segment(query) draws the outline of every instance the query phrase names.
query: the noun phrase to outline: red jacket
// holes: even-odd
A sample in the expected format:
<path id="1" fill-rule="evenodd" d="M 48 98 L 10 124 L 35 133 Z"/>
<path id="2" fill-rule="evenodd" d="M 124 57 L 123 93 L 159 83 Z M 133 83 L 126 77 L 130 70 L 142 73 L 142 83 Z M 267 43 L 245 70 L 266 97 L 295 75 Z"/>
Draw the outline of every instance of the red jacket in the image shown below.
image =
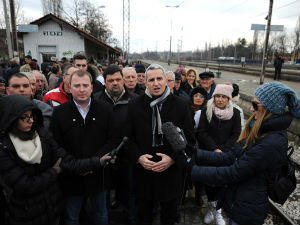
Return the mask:
<path id="1" fill-rule="evenodd" d="M 63 88 L 63 81 L 58 88 L 53 89 L 46 94 L 43 99 L 43 103 L 44 102 L 52 106 L 53 107 L 55 107 L 66 102 L 71 99 L 71 96 L 66 93 Z"/>

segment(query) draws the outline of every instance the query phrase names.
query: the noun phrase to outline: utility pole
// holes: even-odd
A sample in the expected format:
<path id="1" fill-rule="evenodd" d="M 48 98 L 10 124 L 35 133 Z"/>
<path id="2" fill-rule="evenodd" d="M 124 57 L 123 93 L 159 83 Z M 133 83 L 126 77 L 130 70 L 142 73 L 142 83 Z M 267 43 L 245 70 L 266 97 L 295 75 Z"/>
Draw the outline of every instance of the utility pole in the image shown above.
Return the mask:
<path id="1" fill-rule="evenodd" d="M 178 47 L 177 58 L 177 63 L 180 64 L 180 53 L 182 50 L 183 36 L 182 38 L 183 26 L 181 29 L 181 36 L 179 41 L 178 39 L 177 49 Z"/>
<path id="2" fill-rule="evenodd" d="M 129 55 L 130 47 L 130 0 L 123 0 L 123 57 L 124 59 L 128 59 Z"/>
<path id="3" fill-rule="evenodd" d="M 6 0 L 3 0 L 4 10 L 5 21 L 6 25 L 6 29 L 7 41 L 8 49 L 9 59 L 13 58 L 12 44 L 11 39 L 10 27 L 9 18 L 7 13 L 7 9 Z"/>
<path id="4" fill-rule="evenodd" d="M 171 53 L 172 41 L 172 35 L 170 35 L 170 44 L 168 56 L 168 65 L 170 66 L 171 57 L 172 51 Z"/>
<path id="5" fill-rule="evenodd" d="M 267 25 L 265 41 L 264 46 L 263 53 L 262 68 L 260 78 L 260 84 L 262 84 L 264 83 L 264 79 L 266 64 L 267 59 L 266 59 L 268 54 L 267 50 L 268 46 L 269 37 L 271 22 L 272 12 L 273 4 L 273 0 L 270 0 L 269 6 L 269 10 L 268 15 L 266 19 L 267 19 Z"/>
<path id="6" fill-rule="evenodd" d="M 171 13 L 171 27 L 170 42 L 170 46 L 168 56 L 168 65 L 170 66 L 171 57 L 172 51 L 171 49 L 172 45 L 172 11 Z M 178 5 L 173 6 L 167 5 L 164 7 L 171 8 L 179 8 L 180 4 Z"/>
<path id="7" fill-rule="evenodd" d="M 10 6 L 11 21 L 12 33 L 13 52 L 13 53 L 15 57 L 15 53 L 18 54 L 18 43 L 17 36 L 16 25 L 15 8 L 14 0 L 9 0 Z"/>

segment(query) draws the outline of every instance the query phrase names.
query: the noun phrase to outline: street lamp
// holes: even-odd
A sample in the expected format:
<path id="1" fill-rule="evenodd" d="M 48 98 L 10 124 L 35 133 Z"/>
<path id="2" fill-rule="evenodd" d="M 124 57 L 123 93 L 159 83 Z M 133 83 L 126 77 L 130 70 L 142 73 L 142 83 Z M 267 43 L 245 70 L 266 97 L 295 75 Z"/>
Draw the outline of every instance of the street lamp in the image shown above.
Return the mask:
<path id="1" fill-rule="evenodd" d="M 99 25 L 99 28 L 97 32 L 97 38 L 101 39 L 100 38 L 100 34 L 101 28 Z M 106 7 L 105 5 L 101 5 L 101 6 L 96 7 L 99 9 L 107 8 Z"/>
<path id="2" fill-rule="evenodd" d="M 171 15 L 171 28 L 170 41 L 170 45 L 168 57 L 168 65 L 170 65 L 171 55 L 172 40 L 172 13 Z M 180 4 L 178 5 L 173 6 L 167 5 L 164 7 L 168 8 L 179 8 Z"/>

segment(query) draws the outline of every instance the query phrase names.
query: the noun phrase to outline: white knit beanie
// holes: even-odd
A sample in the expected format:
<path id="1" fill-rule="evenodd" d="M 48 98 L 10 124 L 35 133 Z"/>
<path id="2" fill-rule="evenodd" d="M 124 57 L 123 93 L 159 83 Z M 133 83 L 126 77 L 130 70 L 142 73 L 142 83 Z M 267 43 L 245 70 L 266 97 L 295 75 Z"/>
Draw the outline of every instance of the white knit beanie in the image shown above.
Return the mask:
<path id="1" fill-rule="evenodd" d="M 217 94 L 225 95 L 226 96 L 231 100 L 232 100 L 232 95 L 233 89 L 232 85 L 222 84 L 217 84 L 213 94 L 214 97 Z"/>

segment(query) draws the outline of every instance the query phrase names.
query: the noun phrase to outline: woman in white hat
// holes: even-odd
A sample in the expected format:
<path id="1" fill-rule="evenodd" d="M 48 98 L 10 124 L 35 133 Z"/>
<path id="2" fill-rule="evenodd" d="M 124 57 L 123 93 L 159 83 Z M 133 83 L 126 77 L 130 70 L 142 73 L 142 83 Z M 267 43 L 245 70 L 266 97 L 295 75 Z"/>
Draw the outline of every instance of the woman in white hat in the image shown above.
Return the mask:
<path id="1" fill-rule="evenodd" d="M 237 140 L 241 131 L 241 120 L 239 111 L 233 107 L 232 96 L 233 87 L 231 85 L 223 84 L 218 84 L 215 89 L 212 98 L 208 101 L 206 110 L 205 108 L 201 114 L 201 115 L 196 137 L 199 144 L 199 148 L 209 151 L 216 152 L 228 152 L 230 149 Z M 205 187 L 208 200 L 207 211 L 203 221 L 206 223 L 211 223 L 214 219 L 217 225 L 226 225 L 220 210 L 216 210 L 217 199 L 218 199 L 219 188 L 206 185 Z"/>

